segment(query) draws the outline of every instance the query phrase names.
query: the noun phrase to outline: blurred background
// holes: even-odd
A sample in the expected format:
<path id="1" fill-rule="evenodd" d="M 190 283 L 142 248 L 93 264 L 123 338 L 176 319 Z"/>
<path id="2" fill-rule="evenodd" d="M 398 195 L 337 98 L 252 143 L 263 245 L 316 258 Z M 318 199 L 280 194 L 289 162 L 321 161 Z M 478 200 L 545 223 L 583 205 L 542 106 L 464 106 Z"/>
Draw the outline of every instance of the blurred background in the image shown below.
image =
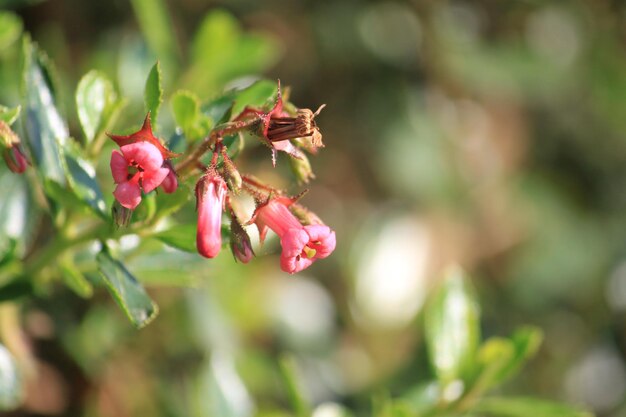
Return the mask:
<path id="1" fill-rule="evenodd" d="M 166 93 L 160 133 L 165 138 L 174 133 L 167 95 L 186 87 L 207 100 L 226 86 L 242 85 L 260 75 L 291 87 L 291 101 L 303 108 L 328 104 L 318 119 L 326 146 L 311 162 L 317 177 L 303 201 L 338 233 L 336 253 L 294 277 L 279 271 L 276 242 L 267 242 L 251 265 L 236 264 L 226 249 L 214 261 L 171 250 L 152 251 L 128 260 L 129 267 L 145 282 L 161 309 L 158 319 L 141 331 L 134 330 L 103 289 L 85 301 L 60 285 L 22 307 L 19 311 L 38 376 L 28 387 L 26 404 L 12 416 L 284 416 L 288 401 L 276 358 L 287 352 L 294 361 L 306 396 L 314 405 L 331 402 L 318 416 L 335 416 L 340 403 L 358 415 L 369 415 L 371 396 L 382 389 L 394 395 L 433 376 L 425 358 L 421 314 L 424 301 L 446 265 L 456 262 L 471 274 L 482 309 L 483 335 L 508 335 L 521 324 L 533 324 L 544 330 L 545 340 L 535 360 L 500 390 L 580 404 L 602 416 L 626 416 L 626 72 L 626 5 L 620 1 L 324 1 L 301 0 L 161 1 L 3 0 L 0 5 L 18 13 L 26 30 L 56 64 L 64 115 L 74 121 L 69 130 L 78 136 L 73 95 L 78 79 L 93 67 L 106 73 L 130 101 L 119 125 L 134 124 L 143 117 L 142 93 L 146 75 L 157 58 L 162 62 Z M 286 187 L 292 182 L 285 158 L 272 170 L 266 149 L 254 148 L 237 163 L 259 176 Z M 19 104 L 16 52 L 4 51 L 0 63 L 0 99 L 7 105 Z"/>

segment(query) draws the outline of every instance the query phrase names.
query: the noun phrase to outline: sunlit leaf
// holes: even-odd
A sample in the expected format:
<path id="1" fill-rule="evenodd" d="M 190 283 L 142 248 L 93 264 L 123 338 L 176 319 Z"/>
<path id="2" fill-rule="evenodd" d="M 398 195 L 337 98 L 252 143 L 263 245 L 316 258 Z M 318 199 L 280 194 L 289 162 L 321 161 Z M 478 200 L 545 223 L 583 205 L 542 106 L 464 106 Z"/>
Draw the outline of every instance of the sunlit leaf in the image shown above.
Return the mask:
<path id="1" fill-rule="evenodd" d="M 76 102 L 78 114 L 87 142 L 93 141 L 97 137 L 111 124 L 111 119 L 116 116 L 116 107 L 121 106 L 122 102 L 118 99 L 112 83 L 106 76 L 98 71 L 92 70 L 82 77 L 78 85 L 76 93 Z"/>
<path id="2" fill-rule="evenodd" d="M 473 411 L 490 416 L 508 417 L 592 417 L 591 413 L 566 405 L 534 398 L 516 397 L 490 397 L 482 399 L 475 407 Z"/>
<path id="3" fill-rule="evenodd" d="M 210 119 L 200 112 L 200 102 L 198 98 L 194 93 L 184 90 L 180 90 L 173 95 L 171 101 L 171 105 L 175 121 L 178 126 L 182 128 L 185 135 L 189 140 L 195 140 L 206 136 L 212 124 Z"/>
<path id="4" fill-rule="evenodd" d="M 167 230 L 155 234 L 154 237 L 166 244 L 173 247 L 184 251 L 193 253 L 197 252 L 196 243 L 196 224 L 186 224 L 184 225 L 177 225 L 173 226 Z"/>
<path id="5" fill-rule="evenodd" d="M 277 93 L 277 81 L 260 80 L 250 86 L 235 93 L 235 103 L 231 112 L 235 115 L 239 114 L 246 106 L 257 108 L 260 108 L 268 104 L 273 104 Z"/>
<path id="6" fill-rule="evenodd" d="M 155 318 L 158 313 L 158 307 L 150 298 L 141 284 L 126 268 L 120 261 L 112 258 L 108 251 L 104 250 L 96 256 L 100 272 L 105 284 L 118 304 L 126 314 L 129 319 L 137 328 L 141 328 L 148 324 Z"/>
<path id="7" fill-rule="evenodd" d="M 68 131 L 65 123 L 55 105 L 55 98 L 51 81 L 44 57 L 27 37 L 24 42 L 24 87 L 25 103 L 24 110 L 25 114 L 24 123 L 27 138 L 27 142 L 33 162 L 39 173 L 43 178 L 64 185 L 66 181 L 62 163 L 62 156 L 60 147 L 64 146 L 68 139 Z"/>
<path id="8" fill-rule="evenodd" d="M 157 125 L 158 112 L 163 99 L 162 78 L 160 63 L 157 61 L 151 69 L 146 82 L 144 93 L 144 98 L 146 110 L 150 113 L 153 126 Z"/>
<path id="9" fill-rule="evenodd" d="M 8 248 L 12 247 L 19 252 L 24 246 L 27 234 L 28 222 L 31 217 L 29 213 L 30 200 L 27 190 L 27 184 L 23 176 L 13 174 L 4 169 L 0 169 L 0 190 L 2 190 L 3 198 L 0 198 L 0 253 L 5 253 Z"/>
<path id="10" fill-rule="evenodd" d="M 11 354 L 4 345 L 0 344 L 0 411 L 9 411 L 17 407 L 20 403 L 22 399 L 22 389 L 21 380 L 16 362 Z"/>
<path id="11" fill-rule="evenodd" d="M 444 385 L 456 379 L 463 378 L 469 374 L 473 366 L 474 357 L 480 337 L 479 318 L 479 308 L 472 288 L 463 271 L 456 267 L 452 267 L 447 270 L 440 288 L 436 291 L 425 312 L 425 333 L 430 361 L 440 382 Z"/>
<path id="12" fill-rule="evenodd" d="M 0 52 L 11 45 L 18 39 L 22 32 L 23 24 L 20 18 L 15 14 L 11 12 L 7 11 L 0 11 Z"/>
<path id="13" fill-rule="evenodd" d="M 9 108 L 4 106 L 0 106 L 0 120 L 3 121 L 9 125 L 12 125 L 16 121 L 20 114 L 21 110 L 21 106 L 17 106 L 13 108 Z"/>
<path id="14" fill-rule="evenodd" d="M 108 213 L 101 189 L 96 179 L 96 174 L 94 166 L 85 158 L 81 154 L 80 150 L 76 144 L 68 143 L 64 150 L 64 163 L 70 188 L 79 200 L 85 203 L 90 209 L 103 218 L 108 218 Z"/>

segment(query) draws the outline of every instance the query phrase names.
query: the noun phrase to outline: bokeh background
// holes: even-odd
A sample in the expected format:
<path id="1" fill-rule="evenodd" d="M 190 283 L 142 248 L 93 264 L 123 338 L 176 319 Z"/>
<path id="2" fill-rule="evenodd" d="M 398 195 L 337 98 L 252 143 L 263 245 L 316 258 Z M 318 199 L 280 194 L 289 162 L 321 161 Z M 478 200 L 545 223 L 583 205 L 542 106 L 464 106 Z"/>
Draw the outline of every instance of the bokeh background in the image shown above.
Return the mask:
<path id="1" fill-rule="evenodd" d="M 163 65 L 166 92 L 161 135 L 173 134 L 167 94 L 185 87 L 208 99 L 224 86 L 244 85 L 257 76 L 278 79 L 291 88 L 291 100 L 302 108 L 328 104 L 318 119 L 327 146 L 311 161 L 317 177 L 303 201 L 338 232 L 336 253 L 295 277 L 279 272 L 276 242 L 269 242 L 250 265 L 236 264 L 227 250 L 214 260 L 171 250 L 148 251 L 127 261 L 130 268 L 145 282 L 162 309 L 158 318 L 142 331 L 133 329 L 103 289 L 85 301 L 60 285 L 22 306 L 19 312 L 39 377 L 29 384 L 25 407 L 10 415 L 93 416 L 281 416 L 289 403 L 276 358 L 287 351 L 295 362 L 307 397 L 315 404 L 331 401 L 350 407 L 357 415 L 368 415 L 372 395 L 381 390 L 397 393 L 433 375 L 426 361 L 420 311 L 446 264 L 459 264 L 471 275 L 482 307 L 483 335 L 508 335 L 521 324 L 533 324 L 544 330 L 545 340 L 536 358 L 501 391 L 578 403 L 602 416 L 626 416 L 626 367 L 626 5 L 620 1 L 308 1 L 302 0 L 154 1 L 164 8 L 145 6 L 151 2 L 61 0 L 35 1 L 3 0 L 0 5 L 19 13 L 28 32 L 56 64 L 64 113 L 76 121 L 73 93 L 81 76 L 94 67 L 108 74 L 131 101 L 119 125 L 142 119 L 142 93 L 146 75 L 157 57 Z M 242 158 L 241 165 L 287 188 L 291 181 L 286 160 L 272 171 L 267 152 L 258 147 Z M 0 96 L 6 104 L 18 103 L 14 51 L 2 53 Z M 216 20 L 221 30 L 199 35 L 207 18 Z M 234 37 L 246 38 L 235 48 Z"/>

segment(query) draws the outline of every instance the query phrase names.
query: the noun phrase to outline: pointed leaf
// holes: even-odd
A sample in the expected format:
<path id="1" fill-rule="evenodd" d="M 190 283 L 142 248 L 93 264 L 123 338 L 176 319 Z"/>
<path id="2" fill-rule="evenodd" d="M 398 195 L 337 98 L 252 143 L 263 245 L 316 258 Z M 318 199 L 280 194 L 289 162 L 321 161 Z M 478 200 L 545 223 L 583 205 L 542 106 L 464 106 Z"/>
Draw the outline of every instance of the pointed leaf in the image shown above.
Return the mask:
<path id="1" fill-rule="evenodd" d="M 17 106 L 13 108 L 9 108 L 4 106 L 0 106 L 0 121 L 3 121 L 10 126 L 16 121 L 20 114 L 21 110 L 21 106 Z"/>
<path id="2" fill-rule="evenodd" d="M 119 102 L 112 83 L 104 74 L 98 71 L 92 70 L 83 76 L 78 85 L 76 93 L 76 101 L 78 116 L 86 138 L 87 142 L 93 141 L 97 136 L 103 132 L 107 125 L 113 109 Z"/>
<path id="3" fill-rule="evenodd" d="M 157 61 L 149 73 L 146 83 L 144 93 L 144 98 L 146 109 L 150 114 L 150 118 L 155 126 L 157 125 L 157 119 L 159 110 L 163 99 L 162 78 L 160 63 Z"/>
<path id="4" fill-rule="evenodd" d="M 457 267 L 452 267 L 447 270 L 440 288 L 435 293 L 425 312 L 425 335 L 431 363 L 440 382 L 444 385 L 456 379 L 465 377 L 470 374 L 473 367 L 473 361 L 480 337 L 479 318 L 479 308 L 472 288 L 463 271 Z"/>
<path id="5" fill-rule="evenodd" d="M 276 81 L 265 80 L 261 80 L 254 83 L 248 87 L 237 92 L 232 112 L 234 115 L 238 115 L 245 107 L 249 106 L 255 108 L 262 108 L 263 106 L 268 104 L 273 105 L 278 91 Z"/>
<path id="6" fill-rule="evenodd" d="M 491 416 L 508 417 L 592 417 L 591 413 L 566 405 L 554 402 L 534 398 L 518 397 L 490 397 L 481 400 L 476 406 L 473 411 Z"/>
<path id="7" fill-rule="evenodd" d="M 0 411 L 9 411 L 17 407 L 20 403 L 22 399 L 22 389 L 21 380 L 16 362 L 11 354 L 4 345 L 0 344 Z"/>
<path id="8" fill-rule="evenodd" d="M 150 298 L 141 284 L 126 268 L 121 262 L 111 257 L 108 251 L 104 250 L 96 256 L 100 272 L 105 284 L 118 304 L 122 309 L 130 320 L 137 328 L 141 328 L 147 325 L 155 318 L 158 313 L 158 307 Z"/>
<path id="9" fill-rule="evenodd" d="M 72 264 L 68 262 L 60 264 L 63 280 L 70 289 L 79 296 L 83 298 L 90 298 L 93 293 L 93 288 L 91 284 L 79 270 Z"/>
<path id="10" fill-rule="evenodd" d="M 529 326 L 521 328 L 515 332 L 511 339 L 511 342 L 514 350 L 514 354 L 506 367 L 502 369 L 498 376 L 498 383 L 502 382 L 507 379 L 515 375 L 528 360 L 533 357 L 539 348 L 543 339 L 543 335 L 541 330 L 537 328 Z"/>
<path id="11" fill-rule="evenodd" d="M 176 123 L 183 131 L 187 139 L 194 140 L 201 139 L 207 135 L 212 124 L 210 119 L 200 112 L 200 102 L 198 98 L 194 93 L 184 90 L 180 90 L 173 95 L 171 102 L 171 106 Z"/>
<path id="12" fill-rule="evenodd" d="M 60 147 L 65 145 L 68 139 L 68 131 L 65 123 L 55 105 L 55 98 L 52 84 L 46 65 L 46 59 L 31 42 L 25 37 L 24 46 L 24 78 L 25 112 L 24 123 L 27 139 L 27 143 L 34 164 L 42 178 L 64 185 L 66 180 L 62 164 L 62 156 Z"/>

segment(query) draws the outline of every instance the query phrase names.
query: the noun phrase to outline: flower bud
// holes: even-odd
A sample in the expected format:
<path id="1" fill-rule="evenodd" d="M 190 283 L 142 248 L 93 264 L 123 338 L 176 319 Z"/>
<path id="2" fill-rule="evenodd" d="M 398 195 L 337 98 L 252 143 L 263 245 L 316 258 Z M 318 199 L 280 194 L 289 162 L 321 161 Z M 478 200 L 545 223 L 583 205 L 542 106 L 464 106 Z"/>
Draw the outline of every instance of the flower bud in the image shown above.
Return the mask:
<path id="1" fill-rule="evenodd" d="M 305 154 L 301 152 L 299 156 L 300 157 L 296 157 L 289 155 L 289 159 L 291 168 L 299 184 L 307 184 L 310 180 L 316 178 L 312 170 L 309 160 Z"/>
<path id="2" fill-rule="evenodd" d="M 224 178 L 230 191 L 236 194 L 240 192 L 242 185 L 242 178 L 236 166 L 228 156 L 225 148 L 222 148 L 223 163 L 222 170 Z"/>
<path id="3" fill-rule="evenodd" d="M 217 174 L 214 169 L 210 169 L 198 182 L 196 186 L 197 208 L 198 213 L 197 236 L 197 248 L 199 253 L 203 256 L 209 258 L 215 258 L 221 249 L 221 224 L 222 212 L 227 191 L 226 185 L 222 177 Z"/>
<path id="4" fill-rule="evenodd" d="M 245 264 L 249 262 L 254 255 L 249 235 L 245 230 L 234 213 L 235 212 L 231 212 L 231 237 L 230 244 L 231 250 L 236 260 L 238 260 Z"/>
<path id="5" fill-rule="evenodd" d="M 23 173 L 26 169 L 29 164 L 28 160 L 26 158 L 22 152 L 18 144 L 16 144 L 8 148 L 3 151 L 3 157 L 7 166 L 12 172 L 17 173 Z"/>
<path id="6" fill-rule="evenodd" d="M 117 200 L 115 200 L 112 209 L 112 216 L 115 224 L 119 229 L 120 227 L 125 228 L 129 226 L 133 211 L 133 210 L 125 207 L 120 204 Z"/>

